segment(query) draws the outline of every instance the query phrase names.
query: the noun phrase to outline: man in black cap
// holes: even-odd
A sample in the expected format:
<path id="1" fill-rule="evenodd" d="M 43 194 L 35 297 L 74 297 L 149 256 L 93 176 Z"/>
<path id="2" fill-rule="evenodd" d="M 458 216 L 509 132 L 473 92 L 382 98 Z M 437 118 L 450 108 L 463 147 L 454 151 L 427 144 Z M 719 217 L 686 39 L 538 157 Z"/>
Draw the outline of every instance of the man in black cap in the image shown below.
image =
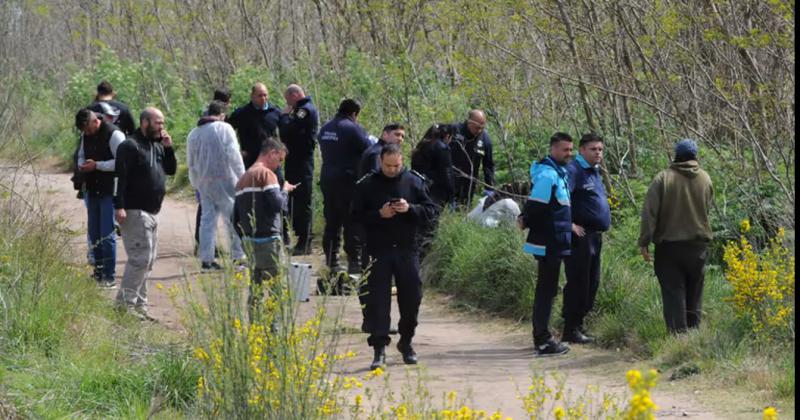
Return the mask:
<path id="1" fill-rule="evenodd" d="M 713 202 L 713 189 L 710 177 L 700 166 L 697 160 L 697 146 L 693 139 L 683 139 L 675 145 L 675 157 L 669 168 L 656 175 L 649 188 L 642 211 L 639 244 L 644 261 L 651 261 L 649 245 L 652 241 L 655 245 L 654 269 L 661 288 L 665 322 L 670 333 L 679 333 L 699 326 L 701 314 L 704 273 L 708 244 L 713 237 L 709 220 L 709 212 Z"/>

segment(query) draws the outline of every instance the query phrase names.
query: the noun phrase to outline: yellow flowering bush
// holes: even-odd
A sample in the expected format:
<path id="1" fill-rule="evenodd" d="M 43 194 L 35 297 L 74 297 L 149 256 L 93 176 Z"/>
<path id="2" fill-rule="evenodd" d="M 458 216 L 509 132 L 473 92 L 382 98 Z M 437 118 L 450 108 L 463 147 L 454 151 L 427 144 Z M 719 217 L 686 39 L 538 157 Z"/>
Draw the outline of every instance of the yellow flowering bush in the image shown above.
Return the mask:
<path id="1" fill-rule="evenodd" d="M 727 243 L 724 248 L 724 260 L 726 264 L 725 278 L 733 286 L 733 295 L 729 300 L 732 304 L 738 316 L 749 319 L 752 324 L 754 332 L 766 339 L 781 337 L 794 339 L 794 304 L 795 288 L 794 257 L 789 249 L 783 245 L 785 232 L 783 228 L 770 240 L 766 248 L 758 253 L 744 235 L 750 230 L 749 220 L 743 220 L 740 226 L 741 230 L 740 240 Z"/>

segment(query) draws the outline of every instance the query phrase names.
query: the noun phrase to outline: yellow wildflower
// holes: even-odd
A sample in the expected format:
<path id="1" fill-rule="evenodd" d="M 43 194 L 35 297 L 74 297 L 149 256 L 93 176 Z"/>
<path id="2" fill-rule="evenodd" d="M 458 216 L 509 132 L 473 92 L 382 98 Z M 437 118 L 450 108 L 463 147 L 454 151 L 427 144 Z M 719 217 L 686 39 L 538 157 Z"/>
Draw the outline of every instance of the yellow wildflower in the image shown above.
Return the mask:
<path id="1" fill-rule="evenodd" d="M 740 223 L 740 230 L 742 234 L 749 232 L 749 231 L 751 228 L 750 222 L 749 219 L 743 219 Z"/>
<path id="2" fill-rule="evenodd" d="M 773 407 L 768 407 L 764 409 L 763 414 L 763 420 L 777 420 L 778 416 L 777 415 L 777 410 Z"/>

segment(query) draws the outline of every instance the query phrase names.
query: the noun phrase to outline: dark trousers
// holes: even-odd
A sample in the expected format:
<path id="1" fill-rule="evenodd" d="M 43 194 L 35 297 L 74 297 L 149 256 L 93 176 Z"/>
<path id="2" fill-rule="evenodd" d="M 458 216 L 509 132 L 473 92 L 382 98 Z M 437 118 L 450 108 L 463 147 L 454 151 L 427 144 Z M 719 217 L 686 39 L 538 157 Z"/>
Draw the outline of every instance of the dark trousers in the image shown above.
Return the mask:
<path id="1" fill-rule="evenodd" d="M 588 232 L 582 237 L 572 234 L 571 249 L 571 255 L 565 259 L 565 272 L 567 281 L 564 290 L 564 296 L 562 313 L 565 323 L 565 330 L 583 327 L 584 318 L 593 308 L 600 281 L 600 259 L 602 244 L 602 232 Z"/>
<path id="2" fill-rule="evenodd" d="M 312 222 L 312 193 L 313 189 L 311 184 L 312 180 L 310 178 L 301 180 L 299 186 L 289 194 L 289 211 L 291 219 L 292 228 L 297 238 L 297 245 L 301 247 L 306 247 L 311 236 Z"/>
<path id="3" fill-rule="evenodd" d="M 418 324 L 418 314 L 422 296 L 422 283 L 419 273 L 419 259 L 415 250 L 409 249 L 392 248 L 392 249 L 369 253 L 373 263 L 368 278 L 368 297 L 367 314 L 371 328 L 368 344 L 372 346 L 384 346 L 390 343 L 389 331 L 390 327 L 391 290 L 393 275 L 397 289 L 397 300 L 400 317 L 398 325 L 398 331 L 401 337 L 400 341 L 410 343 L 415 333 L 415 329 Z"/>
<path id="4" fill-rule="evenodd" d="M 444 207 L 437 207 L 431 217 L 431 218 L 422 225 L 416 239 L 418 243 L 417 249 L 419 249 L 420 255 L 419 259 L 422 261 L 430 249 L 430 247 L 435 238 L 436 229 L 438 228 L 438 222 Z"/>
<path id="5" fill-rule="evenodd" d="M 338 256 L 341 239 L 341 232 L 344 231 L 344 248 L 349 260 L 360 261 L 361 241 L 358 227 L 350 215 L 351 202 L 354 191 L 354 185 L 350 182 L 338 181 L 340 182 L 321 181 L 320 185 L 323 196 L 324 206 L 325 227 L 323 235 L 323 249 L 328 267 L 333 269 L 338 263 Z"/>
<path id="6" fill-rule="evenodd" d="M 550 256 L 546 257 L 537 257 L 538 267 L 538 277 L 535 292 L 533 308 L 533 335 L 535 345 L 541 345 L 548 341 L 552 337 L 549 328 L 549 322 L 551 315 L 553 303 L 558 291 L 558 283 L 562 258 Z"/>
<path id="7" fill-rule="evenodd" d="M 454 180 L 455 192 L 455 199 L 457 203 L 468 207 L 471 206 L 470 201 L 478 185 L 476 180 L 469 178 L 465 178 L 457 175 Z"/>
<path id="8" fill-rule="evenodd" d="M 113 195 L 86 191 L 84 198 L 87 210 L 88 234 L 95 265 L 94 276 L 96 280 L 114 280 L 115 276 L 116 252 L 116 236 L 114 228 L 114 218 Z"/>
<path id="9" fill-rule="evenodd" d="M 704 269 L 707 256 L 707 243 L 695 241 L 675 241 L 656 244 L 654 254 L 654 269 L 661 288 L 665 319 L 668 331 L 672 333 L 684 332 L 689 328 L 697 328 L 700 322 L 702 305 L 702 297 L 704 281 Z"/>

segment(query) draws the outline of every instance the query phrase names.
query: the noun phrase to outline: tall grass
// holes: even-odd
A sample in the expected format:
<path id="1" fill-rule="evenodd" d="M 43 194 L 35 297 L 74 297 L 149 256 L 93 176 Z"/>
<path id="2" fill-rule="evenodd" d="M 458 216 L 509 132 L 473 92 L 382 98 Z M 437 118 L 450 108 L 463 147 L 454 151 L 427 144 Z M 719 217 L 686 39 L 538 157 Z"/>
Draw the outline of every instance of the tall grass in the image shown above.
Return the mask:
<path id="1" fill-rule="evenodd" d="M 156 325 L 147 325 L 127 315 L 118 314 L 112 307 L 110 300 L 97 289 L 87 267 L 69 264 L 64 258 L 69 254 L 70 232 L 39 207 L 26 208 L 18 195 L 4 194 L 0 201 L 0 353 L 0 394 L 14 405 L 20 416 L 39 418 L 74 417 L 139 418 L 162 412 L 179 413 L 191 406 L 198 367 L 191 362 L 180 338 Z"/>

